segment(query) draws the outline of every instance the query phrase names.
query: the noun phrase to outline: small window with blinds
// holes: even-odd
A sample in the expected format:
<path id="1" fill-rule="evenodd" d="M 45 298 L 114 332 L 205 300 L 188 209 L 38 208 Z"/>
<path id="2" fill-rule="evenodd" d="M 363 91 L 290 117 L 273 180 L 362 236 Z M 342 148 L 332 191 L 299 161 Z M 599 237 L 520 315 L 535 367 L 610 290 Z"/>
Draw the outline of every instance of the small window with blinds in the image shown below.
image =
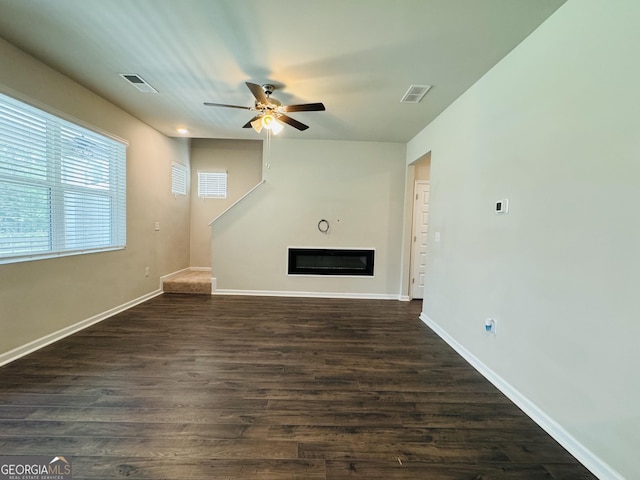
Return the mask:
<path id="1" fill-rule="evenodd" d="M 225 199 L 227 196 L 227 171 L 209 171 L 207 172 L 198 172 L 198 196 L 202 198 L 212 198 Z"/>
<path id="2" fill-rule="evenodd" d="M 180 164 L 173 162 L 171 169 L 171 193 L 175 195 L 186 195 L 187 191 L 187 168 Z"/>
<path id="3" fill-rule="evenodd" d="M 124 248 L 126 243 L 126 145 L 122 142 L 70 122 L 4 95 L 0 94 L 0 263 L 6 263 Z"/>

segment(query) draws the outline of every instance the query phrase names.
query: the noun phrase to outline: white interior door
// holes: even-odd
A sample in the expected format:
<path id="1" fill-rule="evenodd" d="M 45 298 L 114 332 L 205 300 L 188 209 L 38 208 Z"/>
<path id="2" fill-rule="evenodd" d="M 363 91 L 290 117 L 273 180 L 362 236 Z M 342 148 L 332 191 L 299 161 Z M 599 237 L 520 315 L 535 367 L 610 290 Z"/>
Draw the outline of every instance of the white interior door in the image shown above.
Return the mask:
<path id="1" fill-rule="evenodd" d="M 430 184 L 426 181 L 417 181 L 415 185 L 413 226 L 411 250 L 411 294 L 412 298 L 423 299 L 426 270 L 426 265 L 428 229 L 429 196 Z"/>

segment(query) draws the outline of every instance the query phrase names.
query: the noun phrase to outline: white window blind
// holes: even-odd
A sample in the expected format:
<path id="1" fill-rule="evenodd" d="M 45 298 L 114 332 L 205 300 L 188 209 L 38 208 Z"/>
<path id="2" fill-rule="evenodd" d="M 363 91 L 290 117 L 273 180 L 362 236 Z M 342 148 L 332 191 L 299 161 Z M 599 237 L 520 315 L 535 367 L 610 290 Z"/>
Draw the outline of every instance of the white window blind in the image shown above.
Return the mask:
<path id="1" fill-rule="evenodd" d="M 211 171 L 209 172 L 198 172 L 198 196 L 204 198 L 221 198 L 223 199 L 227 197 L 227 171 Z"/>
<path id="2" fill-rule="evenodd" d="M 120 142 L 65 120 L 4 95 L 0 94 L 0 263 L 4 263 L 52 256 L 85 253 L 101 250 L 124 248 L 126 241 L 126 145 Z"/>
<path id="3" fill-rule="evenodd" d="M 172 163 L 171 174 L 171 193 L 177 195 L 186 195 L 187 191 L 187 171 L 186 167 L 180 164 L 176 163 Z"/>

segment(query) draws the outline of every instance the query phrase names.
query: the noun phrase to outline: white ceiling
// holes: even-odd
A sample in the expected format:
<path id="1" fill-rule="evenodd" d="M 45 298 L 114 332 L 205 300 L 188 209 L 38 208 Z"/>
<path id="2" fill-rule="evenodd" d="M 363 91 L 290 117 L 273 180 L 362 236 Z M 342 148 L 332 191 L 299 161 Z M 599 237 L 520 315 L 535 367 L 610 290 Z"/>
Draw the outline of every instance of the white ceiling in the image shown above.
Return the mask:
<path id="1" fill-rule="evenodd" d="M 563 4 L 565 0 L 127 0 L 0 0 L 0 36 L 169 136 L 177 136 L 176 127 L 188 127 L 191 137 L 216 138 L 259 138 L 253 130 L 241 128 L 254 114 L 245 110 L 202 106 L 204 101 L 249 106 L 253 105 L 253 96 L 243 83 L 274 83 L 277 89 L 272 96 L 285 104 L 323 102 L 327 111 L 292 113 L 292 117 L 311 126 L 302 133 L 287 125 L 282 135 L 289 138 L 407 142 Z M 400 104 L 400 99 L 412 83 L 434 85 L 419 104 Z M 156 94 L 142 94 L 117 74 L 138 73 L 160 92 Z"/>

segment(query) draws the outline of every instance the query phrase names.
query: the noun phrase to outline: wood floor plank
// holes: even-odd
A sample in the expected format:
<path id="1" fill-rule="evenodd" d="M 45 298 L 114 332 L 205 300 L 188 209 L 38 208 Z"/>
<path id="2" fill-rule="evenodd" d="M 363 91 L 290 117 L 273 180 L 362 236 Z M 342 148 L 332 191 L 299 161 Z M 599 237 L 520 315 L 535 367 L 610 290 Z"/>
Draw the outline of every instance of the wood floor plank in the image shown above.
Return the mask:
<path id="1" fill-rule="evenodd" d="M 0 451 L 10 451 L 14 455 L 44 454 L 57 451 L 62 445 L 66 452 L 72 452 L 72 458 L 92 455 L 140 457 L 149 458 L 161 457 L 236 459 L 298 459 L 298 444 L 290 441 L 233 439 L 221 440 L 181 437 L 170 438 L 148 437 L 100 437 L 96 436 L 70 437 L 49 437 L 40 435 L 33 437 L 0 437 Z"/>
<path id="2" fill-rule="evenodd" d="M 330 441 L 334 442 L 375 443 L 383 439 L 392 443 L 401 442 L 447 445 L 508 445 L 516 443 L 525 447 L 538 444 L 551 445 L 552 450 L 559 450 L 547 433 L 541 430 L 528 428 L 519 430 L 504 429 L 504 430 L 480 428 L 403 428 L 385 427 L 339 426 L 279 425 L 269 427 L 268 438 L 273 439 L 285 439 L 294 440 L 302 443 Z"/>
<path id="3" fill-rule="evenodd" d="M 86 456 L 77 458 L 73 462 L 72 475 L 74 479 L 106 480 L 127 478 L 136 479 L 175 480 L 302 480 L 326 480 L 325 461 L 300 459 L 302 460 L 244 459 L 240 460 L 232 459 L 151 458 Z"/>
<path id="4" fill-rule="evenodd" d="M 5 454 L 61 454 L 72 460 L 74 479 L 114 479 L 335 480 L 349 479 L 464 480 L 499 479 L 513 480 L 564 479 L 590 480 L 594 477 L 419 320 L 420 303 L 370 300 L 219 296 L 162 295 L 0 368 L 0 453 Z"/>
<path id="5" fill-rule="evenodd" d="M 442 463 L 402 462 L 402 464 L 396 460 L 364 461 L 349 461 L 329 460 L 327 464 L 327 478 L 334 480 L 356 479 L 369 480 L 415 480 L 420 479 L 439 480 L 548 480 L 552 478 L 549 473 L 540 465 L 508 465 L 500 464 L 496 465 L 489 462 L 484 462 L 479 464 L 451 463 Z"/>
<path id="6" fill-rule="evenodd" d="M 221 424 L 171 423 L 113 422 L 81 421 L 77 420 L 64 421 L 38 420 L 23 420 L 3 421 L 0 437 L 37 437 L 43 435 L 50 437 L 99 437 L 122 438 L 134 437 L 151 438 L 180 438 L 184 437 L 197 439 L 201 438 L 208 439 L 267 439 L 270 426 L 264 425 Z M 294 440 L 291 438 L 272 436 L 269 440 Z"/>
<path id="7" fill-rule="evenodd" d="M 501 462 L 510 463 L 511 459 L 506 454 L 501 447 L 494 444 L 490 445 L 440 445 L 431 443 L 411 442 L 376 442 L 360 443 L 331 441 L 333 442 L 301 443 L 299 449 L 301 458 L 321 458 L 330 460 L 343 459 L 347 460 L 352 459 L 378 461 L 384 460 L 392 462 L 398 459 L 402 462 L 464 463 L 471 464 Z"/>

